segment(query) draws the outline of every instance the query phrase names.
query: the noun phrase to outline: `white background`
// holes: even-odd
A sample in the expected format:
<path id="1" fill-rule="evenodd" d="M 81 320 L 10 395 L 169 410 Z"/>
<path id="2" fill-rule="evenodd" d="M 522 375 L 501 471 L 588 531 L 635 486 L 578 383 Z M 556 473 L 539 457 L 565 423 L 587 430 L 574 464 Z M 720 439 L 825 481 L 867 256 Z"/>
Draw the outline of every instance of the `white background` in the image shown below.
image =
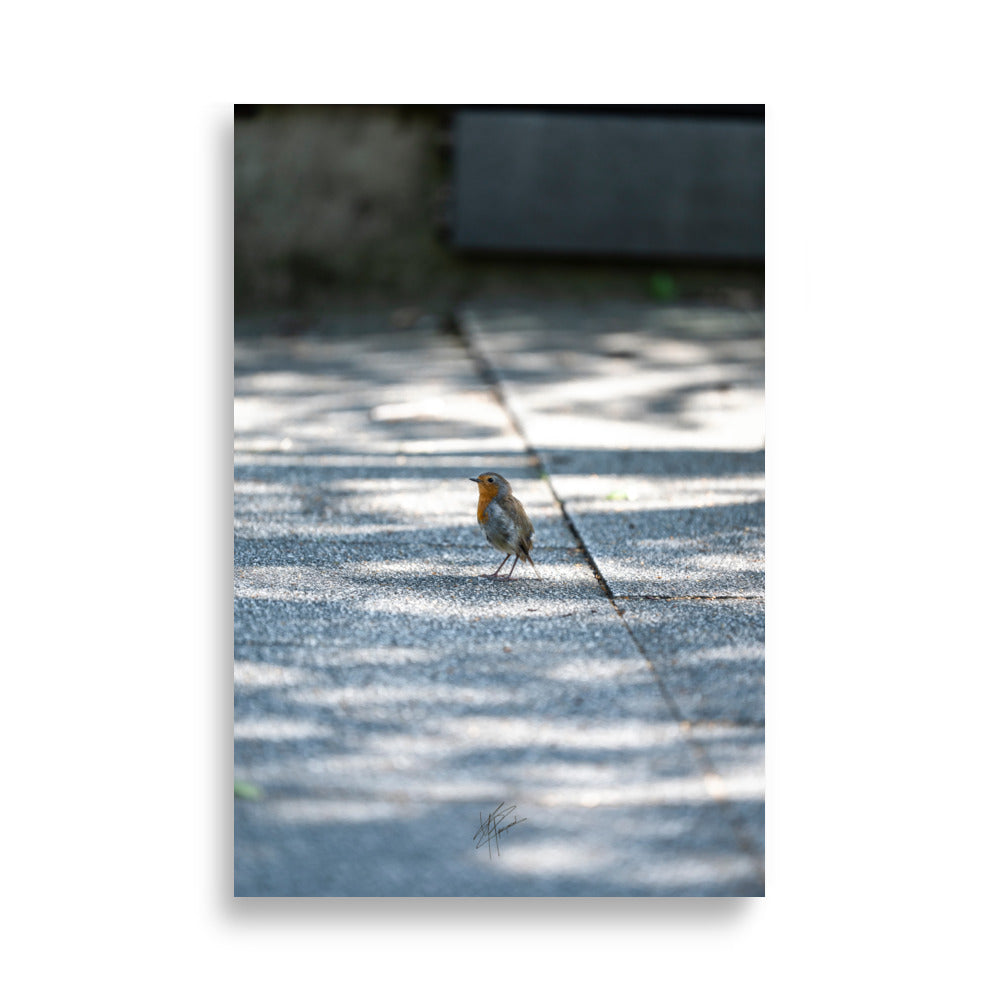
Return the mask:
<path id="1" fill-rule="evenodd" d="M 2 185 L 4 510 L 3 775 L 7 977 L 17 996 L 67 995 L 93 983 L 104 996 L 376 995 L 428 988 L 438 995 L 577 996 L 788 994 L 807 997 L 983 995 L 995 942 L 996 622 L 997 176 L 992 38 L 968 2 L 930 13 L 886 5 L 713 4 L 684 11 L 627 3 L 608 8 L 530 4 L 369 6 L 364 14 L 335 5 L 174 5 L 167 9 L 99 2 L 8 12 Z M 768 757 L 766 900 L 231 900 L 231 684 L 232 100 L 351 103 L 626 103 L 767 102 Z"/>

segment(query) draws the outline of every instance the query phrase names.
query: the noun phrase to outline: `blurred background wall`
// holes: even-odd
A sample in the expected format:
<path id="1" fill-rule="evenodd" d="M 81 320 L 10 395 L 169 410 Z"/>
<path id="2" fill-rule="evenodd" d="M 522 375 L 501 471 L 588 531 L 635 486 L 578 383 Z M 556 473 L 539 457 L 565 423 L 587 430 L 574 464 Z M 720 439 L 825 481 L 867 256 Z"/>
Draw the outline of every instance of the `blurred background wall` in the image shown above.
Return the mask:
<path id="1" fill-rule="evenodd" d="M 523 106 L 329 105 L 236 105 L 234 161 L 235 210 L 234 287 L 236 314 L 348 306 L 440 311 L 468 297 L 506 298 L 540 294 L 579 297 L 644 297 L 664 301 L 690 298 L 759 306 L 763 298 L 763 166 L 764 112 L 763 105 Z"/>

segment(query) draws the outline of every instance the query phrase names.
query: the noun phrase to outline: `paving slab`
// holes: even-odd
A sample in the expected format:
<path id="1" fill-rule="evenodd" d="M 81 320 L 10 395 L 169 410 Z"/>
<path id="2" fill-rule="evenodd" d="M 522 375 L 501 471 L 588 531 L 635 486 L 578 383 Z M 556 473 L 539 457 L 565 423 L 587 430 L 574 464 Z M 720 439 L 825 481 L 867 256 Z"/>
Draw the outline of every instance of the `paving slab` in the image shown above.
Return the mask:
<path id="1" fill-rule="evenodd" d="M 680 705 L 696 705 L 691 671 L 705 669 L 723 688 L 707 689 L 712 704 L 727 705 L 722 661 L 700 659 L 696 623 L 679 620 L 674 695 L 664 694 L 665 664 L 650 654 L 657 628 L 652 612 L 630 616 L 611 600 L 569 524 L 545 470 L 462 340 L 430 328 L 400 332 L 339 320 L 296 337 L 243 336 L 236 341 L 234 528 L 235 771 L 260 797 L 236 802 L 235 893 L 243 895 L 759 895 L 764 891 L 758 767 L 747 764 L 760 742 L 744 714 L 686 719 Z M 519 566 L 512 581 L 486 578 L 500 557 L 483 543 L 474 520 L 476 490 L 467 478 L 487 469 L 507 475 L 535 521 L 539 580 Z M 515 805 L 520 822 L 494 848 L 474 846 L 479 818 L 502 802 Z"/>
<path id="2" fill-rule="evenodd" d="M 763 858 L 764 730 L 764 532 L 763 314 L 754 310 L 605 303 L 599 306 L 538 307 L 529 303 L 504 307 L 470 305 L 462 314 L 471 347 L 488 377 L 498 384 L 507 408 L 548 474 L 553 491 L 678 715 L 683 720 L 741 828 L 741 836 Z"/>

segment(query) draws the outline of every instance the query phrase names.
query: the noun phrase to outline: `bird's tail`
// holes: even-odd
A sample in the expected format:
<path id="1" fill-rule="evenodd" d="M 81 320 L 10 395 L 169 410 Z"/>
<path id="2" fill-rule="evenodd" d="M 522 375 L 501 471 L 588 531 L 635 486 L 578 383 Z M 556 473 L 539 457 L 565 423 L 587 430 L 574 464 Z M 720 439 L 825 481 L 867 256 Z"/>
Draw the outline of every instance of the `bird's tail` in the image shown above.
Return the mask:
<path id="1" fill-rule="evenodd" d="M 538 578 L 540 581 L 542 579 L 527 549 L 522 549 L 521 555 L 530 563 Z"/>

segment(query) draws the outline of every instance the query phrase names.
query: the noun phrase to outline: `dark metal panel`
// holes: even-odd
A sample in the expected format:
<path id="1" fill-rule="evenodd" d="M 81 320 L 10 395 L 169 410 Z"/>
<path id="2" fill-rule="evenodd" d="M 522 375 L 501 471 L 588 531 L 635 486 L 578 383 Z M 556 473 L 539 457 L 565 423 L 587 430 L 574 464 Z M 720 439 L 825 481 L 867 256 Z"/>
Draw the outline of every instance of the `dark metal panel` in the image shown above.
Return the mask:
<path id="1" fill-rule="evenodd" d="M 460 250 L 760 260 L 764 251 L 764 124 L 755 120 L 546 113 L 538 111 L 462 110 L 454 116 L 453 243 Z"/>

